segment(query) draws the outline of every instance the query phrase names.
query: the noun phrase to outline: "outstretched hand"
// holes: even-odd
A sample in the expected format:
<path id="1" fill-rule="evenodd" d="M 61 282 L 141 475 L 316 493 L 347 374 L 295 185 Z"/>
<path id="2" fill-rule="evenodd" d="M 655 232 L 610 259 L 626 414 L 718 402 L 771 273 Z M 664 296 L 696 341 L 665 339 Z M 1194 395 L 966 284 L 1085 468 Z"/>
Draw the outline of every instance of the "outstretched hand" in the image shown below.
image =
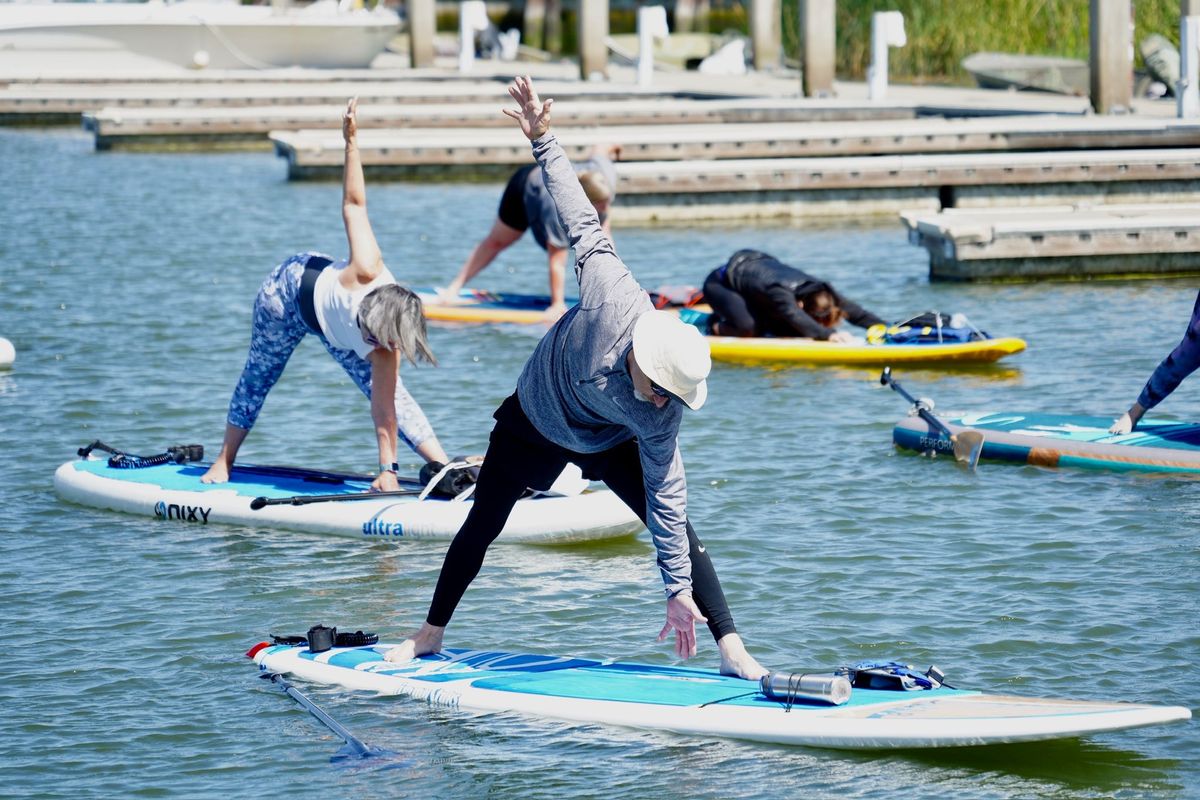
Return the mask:
<path id="1" fill-rule="evenodd" d="M 544 135 L 550 128 L 550 112 L 553 100 L 541 101 L 533 87 L 531 79 L 527 76 L 523 77 L 518 76 L 508 88 L 508 92 L 518 104 L 519 110 L 503 109 L 503 113 L 517 121 L 525 135 L 532 141 Z"/>
<path id="2" fill-rule="evenodd" d="M 348 143 L 355 139 L 357 131 L 357 106 L 358 98 L 354 97 L 349 100 L 343 118 L 343 123 L 342 127 L 344 140 Z"/>
<path id="3" fill-rule="evenodd" d="M 695 622 L 707 622 L 692 598 L 690 594 L 680 594 L 668 599 L 666 621 L 658 636 L 658 641 L 664 641 L 671 631 L 675 631 L 675 652 L 682 659 L 690 658 L 696 654 Z"/>

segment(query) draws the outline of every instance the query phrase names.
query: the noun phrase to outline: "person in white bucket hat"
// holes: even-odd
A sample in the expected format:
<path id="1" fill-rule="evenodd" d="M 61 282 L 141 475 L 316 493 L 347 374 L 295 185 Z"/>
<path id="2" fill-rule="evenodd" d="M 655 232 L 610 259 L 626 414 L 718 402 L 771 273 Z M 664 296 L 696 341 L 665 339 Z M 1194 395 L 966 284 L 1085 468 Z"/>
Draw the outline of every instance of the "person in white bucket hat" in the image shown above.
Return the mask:
<path id="1" fill-rule="evenodd" d="M 559 142 L 549 133 L 550 101 L 540 102 L 528 78 L 517 78 L 509 89 L 520 110 L 505 109 L 526 134 L 575 251 L 580 300 L 549 329 L 524 367 L 515 392 L 500 405 L 467 518 L 448 549 L 425 622 L 411 638 L 387 652 L 387 660 L 400 662 L 441 650 L 446 626 L 469 585 L 481 569 L 488 546 L 499 535 L 515 503 L 528 488 L 546 489 L 567 463 L 577 463 L 586 478 L 602 481 L 644 520 L 654 542 L 666 596 L 666 621 L 659 632 L 660 642 L 673 632 L 676 655 L 686 659 L 696 653 L 695 622 L 706 622 L 718 646 L 721 672 L 756 681 L 767 672 L 747 651 L 735 626 L 710 557 L 687 518 L 685 476 L 677 438 L 685 408 L 698 409 L 705 403 L 710 360 L 707 344 L 698 330 L 653 307 L 649 297 L 617 255 Z"/>
<path id="2" fill-rule="evenodd" d="M 693 410 L 700 410 L 707 397 L 707 377 L 711 369 L 711 358 L 708 344 L 695 326 L 683 322 L 675 315 L 664 311 L 656 310 L 641 314 L 635 323 L 632 336 L 632 355 L 637 366 L 656 388 L 666 391 L 666 395 L 654 393 L 660 406 L 671 397 L 678 398 Z"/>

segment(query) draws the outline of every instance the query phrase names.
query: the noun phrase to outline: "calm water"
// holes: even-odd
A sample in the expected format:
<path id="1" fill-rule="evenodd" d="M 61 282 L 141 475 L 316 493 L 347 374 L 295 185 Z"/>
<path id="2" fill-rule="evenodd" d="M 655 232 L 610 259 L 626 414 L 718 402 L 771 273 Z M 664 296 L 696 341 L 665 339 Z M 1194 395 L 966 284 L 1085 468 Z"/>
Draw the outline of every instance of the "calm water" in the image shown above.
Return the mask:
<path id="1" fill-rule="evenodd" d="M 701 740 L 508 716 L 478 716 L 312 687 L 308 693 L 361 738 L 400 754 L 388 762 L 346 768 L 329 763 L 339 742 L 275 688 L 262 682 L 242 652 L 270 632 L 301 632 L 319 622 L 402 636 L 423 618 L 445 544 L 383 544 L 233 527 L 172 525 L 64 504 L 52 492 L 52 471 L 93 437 L 141 453 L 190 440 L 218 449 L 228 395 L 243 363 L 253 292 L 272 265 L 301 248 L 344 252 L 337 185 L 288 185 L 283 162 L 266 155 L 92 154 L 89 139 L 77 132 L 0 131 L 0 332 L 18 347 L 16 369 L 0 375 L 0 617 L 4 622 L 0 795 L 55 797 L 212 797 L 226 795 L 405 797 L 886 797 L 1196 797 L 1200 792 L 1196 722 L 1074 742 L 929 754 L 863 755 Z M 892 450 L 889 431 L 906 406 L 868 370 L 715 367 L 709 404 L 683 427 L 693 520 L 712 551 L 744 636 L 764 663 L 783 668 L 833 666 L 877 655 L 942 666 L 955 684 L 1017 693 L 1199 705 L 1200 482 L 986 464 L 976 474 Z M 873 227 L 724 227 L 618 230 L 618 248 L 644 284 L 695 283 L 736 248 L 755 245 L 827 278 L 864 305 L 892 318 L 928 308 L 964 312 L 993 333 L 1025 335 L 1031 348 L 1002 367 L 963 372 L 897 371 L 910 390 L 935 397 L 943 409 L 1047 410 L 1116 415 L 1134 398 L 1151 369 L 1181 336 L 1197 290 L 1190 281 L 1011 287 L 929 285 L 922 251 L 907 245 L 898 223 Z M 663 606 L 646 534 L 627 543 L 560 549 L 497 546 L 460 609 L 447 644 L 670 662 L 668 649 L 655 643 Z M 315 342 L 303 343 L 243 451 L 245 459 L 366 471 L 375 457 L 366 402 Z M 442 367 L 403 372 L 451 451 L 483 451 L 493 409 L 509 391 L 538 334 L 516 329 L 437 329 L 431 336 Z M 392 271 L 418 285 L 446 281 L 493 217 L 499 186 L 370 186 L 370 212 Z M 544 257 L 524 242 L 478 280 L 482 287 L 543 291 Z M 1161 416 L 1200 420 L 1200 383 L 1188 383 L 1161 408 Z M 715 648 L 705 640 L 698 664 L 715 665 Z"/>

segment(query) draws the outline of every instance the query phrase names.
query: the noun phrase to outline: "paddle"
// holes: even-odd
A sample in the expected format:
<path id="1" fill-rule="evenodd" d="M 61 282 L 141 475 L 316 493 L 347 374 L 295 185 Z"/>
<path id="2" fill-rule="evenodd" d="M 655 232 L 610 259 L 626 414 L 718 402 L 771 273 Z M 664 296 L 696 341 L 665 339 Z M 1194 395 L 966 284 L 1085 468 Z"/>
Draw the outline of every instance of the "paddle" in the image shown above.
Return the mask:
<path id="1" fill-rule="evenodd" d="M 278 673 L 264 673 L 259 677 L 273 681 L 324 725 L 336 735 L 344 740 L 345 744 L 334 755 L 331 760 L 354 758 L 385 757 L 398 755 L 393 751 L 372 747 L 361 741 L 291 684 Z"/>
<path id="2" fill-rule="evenodd" d="M 323 495 L 304 495 L 281 498 L 269 498 L 261 496 L 254 498 L 249 505 L 252 510 L 258 510 L 271 505 L 289 505 L 298 506 L 316 503 L 353 501 L 395 496 L 411 496 L 421 494 L 423 490 L 419 489 L 405 490 Z"/>
<path id="3" fill-rule="evenodd" d="M 914 398 L 891 377 L 891 367 L 884 367 L 879 383 L 890 387 L 912 404 L 918 414 L 926 423 L 946 436 L 952 444 L 954 456 L 958 462 L 966 463 L 969 469 L 975 470 L 981 453 L 984 440 L 983 434 L 976 430 L 963 430 L 955 434 L 931 412 L 929 404 L 925 401 Z"/>
<path id="4" fill-rule="evenodd" d="M 298 478 L 306 481 L 324 483 L 336 484 L 348 482 L 360 482 L 371 483 L 377 477 L 373 475 L 333 472 L 286 466 L 258 465 L 235 463 L 232 468 L 232 472 L 237 472 L 268 476 Z M 401 484 L 422 485 L 417 481 L 412 479 L 398 478 Z"/>

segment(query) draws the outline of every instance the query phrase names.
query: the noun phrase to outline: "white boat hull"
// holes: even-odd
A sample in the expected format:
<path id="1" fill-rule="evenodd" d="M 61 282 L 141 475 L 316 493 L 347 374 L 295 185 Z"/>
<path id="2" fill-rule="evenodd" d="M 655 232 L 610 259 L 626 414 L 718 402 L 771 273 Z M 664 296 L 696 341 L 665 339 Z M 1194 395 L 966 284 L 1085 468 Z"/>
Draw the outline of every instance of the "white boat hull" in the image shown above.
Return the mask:
<path id="1" fill-rule="evenodd" d="M 185 2 L 176 4 L 24 4 L 0 5 L 0 51 L 61 53 L 63 58 L 84 60 L 114 52 L 127 52 L 178 66 L 223 69 L 257 69 L 291 67 L 366 68 L 398 32 L 400 20 L 394 11 L 384 9 L 338 12 L 335 5 L 279 10 L 266 6 L 243 6 L 201 2 Z"/>

